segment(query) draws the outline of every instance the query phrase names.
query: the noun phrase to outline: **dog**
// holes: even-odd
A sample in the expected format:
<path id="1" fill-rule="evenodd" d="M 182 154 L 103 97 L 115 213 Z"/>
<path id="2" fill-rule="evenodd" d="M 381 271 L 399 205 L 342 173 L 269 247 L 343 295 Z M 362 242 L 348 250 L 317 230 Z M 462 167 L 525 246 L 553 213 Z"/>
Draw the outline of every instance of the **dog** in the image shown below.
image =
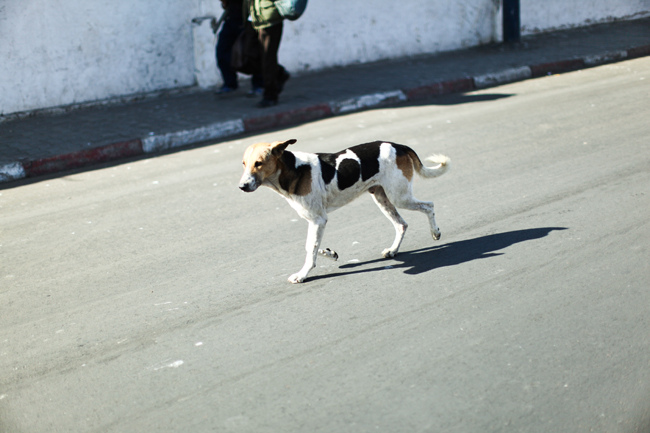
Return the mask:
<path id="1" fill-rule="evenodd" d="M 433 155 L 425 160 L 437 165 L 430 167 L 424 166 L 416 152 L 407 146 L 389 142 L 377 141 L 351 147 L 336 153 L 316 153 L 294 152 L 286 150 L 288 146 L 294 144 L 298 140 L 291 140 L 252 144 L 246 149 L 243 158 L 244 171 L 238 187 L 245 192 L 253 192 L 261 186 L 267 186 L 285 198 L 301 217 L 309 222 L 306 246 L 306 259 L 302 268 L 288 278 L 291 283 L 302 283 L 313 268 L 319 253 L 335 260 L 339 257 L 337 253 L 329 249 L 319 249 L 329 212 L 341 207 L 368 191 L 382 212 L 393 224 L 396 234 L 393 244 L 382 252 L 383 257 L 390 258 L 397 254 L 408 225 L 399 214 L 396 207 L 423 212 L 428 218 L 433 239 L 439 240 L 442 234 L 435 220 L 433 203 L 417 200 L 412 193 L 412 181 L 415 173 L 424 178 L 434 178 L 443 174 L 450 168 L 450 159 L 442 155 Z"/>

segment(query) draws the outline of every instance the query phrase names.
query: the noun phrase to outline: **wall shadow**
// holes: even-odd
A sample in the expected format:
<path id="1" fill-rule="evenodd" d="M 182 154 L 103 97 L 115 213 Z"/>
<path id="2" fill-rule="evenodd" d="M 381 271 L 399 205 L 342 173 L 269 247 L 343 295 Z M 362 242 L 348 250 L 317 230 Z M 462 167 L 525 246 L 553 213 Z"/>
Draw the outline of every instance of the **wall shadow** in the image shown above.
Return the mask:
<path id="1" fill-rule="evenodd" d="M 475 260 L 488 258 L 505 254 L 496 252 L 517 243 L 543 238 L 553 231 L 568 229 L 564 227 L 546 227 L 513 231 L 488 235 L 466 240 L 437 245 L 416 250 L 400 252 L 392 259 L 377 259 L 363 262 L 343 264 L 338 268 L 344 271 L 311 277 L 306 280 L 311 281 L 320 279 L 392 269 L 403 269 L 405 274 L 416 275 L 434 270 L 434 269 L 463 264 Z M 382 263 L 380 267 L 366 268 L 366 266 L 375 264 Z"/>

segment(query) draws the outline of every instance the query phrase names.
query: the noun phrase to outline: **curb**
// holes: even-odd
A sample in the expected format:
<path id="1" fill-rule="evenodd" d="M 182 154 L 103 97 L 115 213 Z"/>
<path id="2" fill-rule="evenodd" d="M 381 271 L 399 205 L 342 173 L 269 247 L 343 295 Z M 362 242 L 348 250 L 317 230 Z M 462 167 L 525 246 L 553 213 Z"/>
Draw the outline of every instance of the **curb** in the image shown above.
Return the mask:
<path id="1" fill-rule="evenodd" d="M 442 95 L 482 89 L 518 81 L 582 69 L 639 57 L 650 56 L 650 44 L 623 50 L 547 63 L 511 68 L 487 74 L 434 83 L 409 89 L 401 89 L 358 96 L 341 101 L 337 101 L 276 113 L 221 122 L 193 129 L 143 137 L 110 144 L 97 148 L 24 162 L 13 162 L 0 167 L 0 183 L 50 174 L 100 163 L 149 154 L 186 146 L 203 141 L 227 138 L 242 134 L 298 124 L 328 117 L 396 104 L 401 102 L 421 100 Z"/>
<path id="2" fill-rule="evenodd" d="M 476 89 L 483 89 L 501 84 L 524 80 L 532 77 L 531 67 L 527 66 L 523 66 L 523 67 L 507 69 L 499 72 L 474 77 L 474 85 Z"/>

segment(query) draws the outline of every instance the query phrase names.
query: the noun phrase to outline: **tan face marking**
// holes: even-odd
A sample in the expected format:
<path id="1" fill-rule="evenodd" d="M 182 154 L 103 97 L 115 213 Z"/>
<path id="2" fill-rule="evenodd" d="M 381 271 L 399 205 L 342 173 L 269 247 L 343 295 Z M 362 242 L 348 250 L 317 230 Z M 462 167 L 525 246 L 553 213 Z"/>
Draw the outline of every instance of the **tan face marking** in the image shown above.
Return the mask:
<path id="1" fill-rule="evenodd" d="M 267 178 L 275 172 L 277 167 L 277 158 L 272 153 L 273 144 L 269 143 L 256 143 L 247 148 L 244 154 L 243 161 L 244 169 L 249 172 L 254 176 L 258 177 L 260 182 Z"/>
<path id="2" fill-rule="evenodd" d="M 279 169 L 279 158 L 283 151 L 289 144 L 293 144 L 297 140 L 290 140 L 282 142 L 280 141 L 269 143 L 262 142 L 251 145 L 245 150 L 243 160 L 244 172 L 240 181 L 240 189 L 249 192 L 255 191 L 264 181 L 275 174 Z"/>
<path id="3" fill-rule="evenodd" d="M 272 144 L 268 143 L 257 143 L 248 147 L 244 154 L 243 160 L 244 172 L 240 181 L 240 189 L 249 192 L 255 191 L 264 181 L 276 171 L 277 167 L 276 158 L 272 153 Z"/>

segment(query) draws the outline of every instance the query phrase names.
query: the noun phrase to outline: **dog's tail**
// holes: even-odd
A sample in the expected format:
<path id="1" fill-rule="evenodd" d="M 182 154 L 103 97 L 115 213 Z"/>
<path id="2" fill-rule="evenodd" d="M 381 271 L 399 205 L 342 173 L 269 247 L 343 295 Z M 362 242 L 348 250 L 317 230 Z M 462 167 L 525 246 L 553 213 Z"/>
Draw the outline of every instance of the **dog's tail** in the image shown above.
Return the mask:
<path id="1" fill-rule="evenodd" d="M 414 160 L 414 165 L 416 170 L 421 177 L 426 178 L 434 178 L 442 175 L 447 172 L 450 167 L 451 161 L 449 157 L 443 155 L 435 154 L 426 158 L 425 161 L 432 163 L 437 165 L 430 167 L 425 166 L 417 156 L 416 154 Z"/>

